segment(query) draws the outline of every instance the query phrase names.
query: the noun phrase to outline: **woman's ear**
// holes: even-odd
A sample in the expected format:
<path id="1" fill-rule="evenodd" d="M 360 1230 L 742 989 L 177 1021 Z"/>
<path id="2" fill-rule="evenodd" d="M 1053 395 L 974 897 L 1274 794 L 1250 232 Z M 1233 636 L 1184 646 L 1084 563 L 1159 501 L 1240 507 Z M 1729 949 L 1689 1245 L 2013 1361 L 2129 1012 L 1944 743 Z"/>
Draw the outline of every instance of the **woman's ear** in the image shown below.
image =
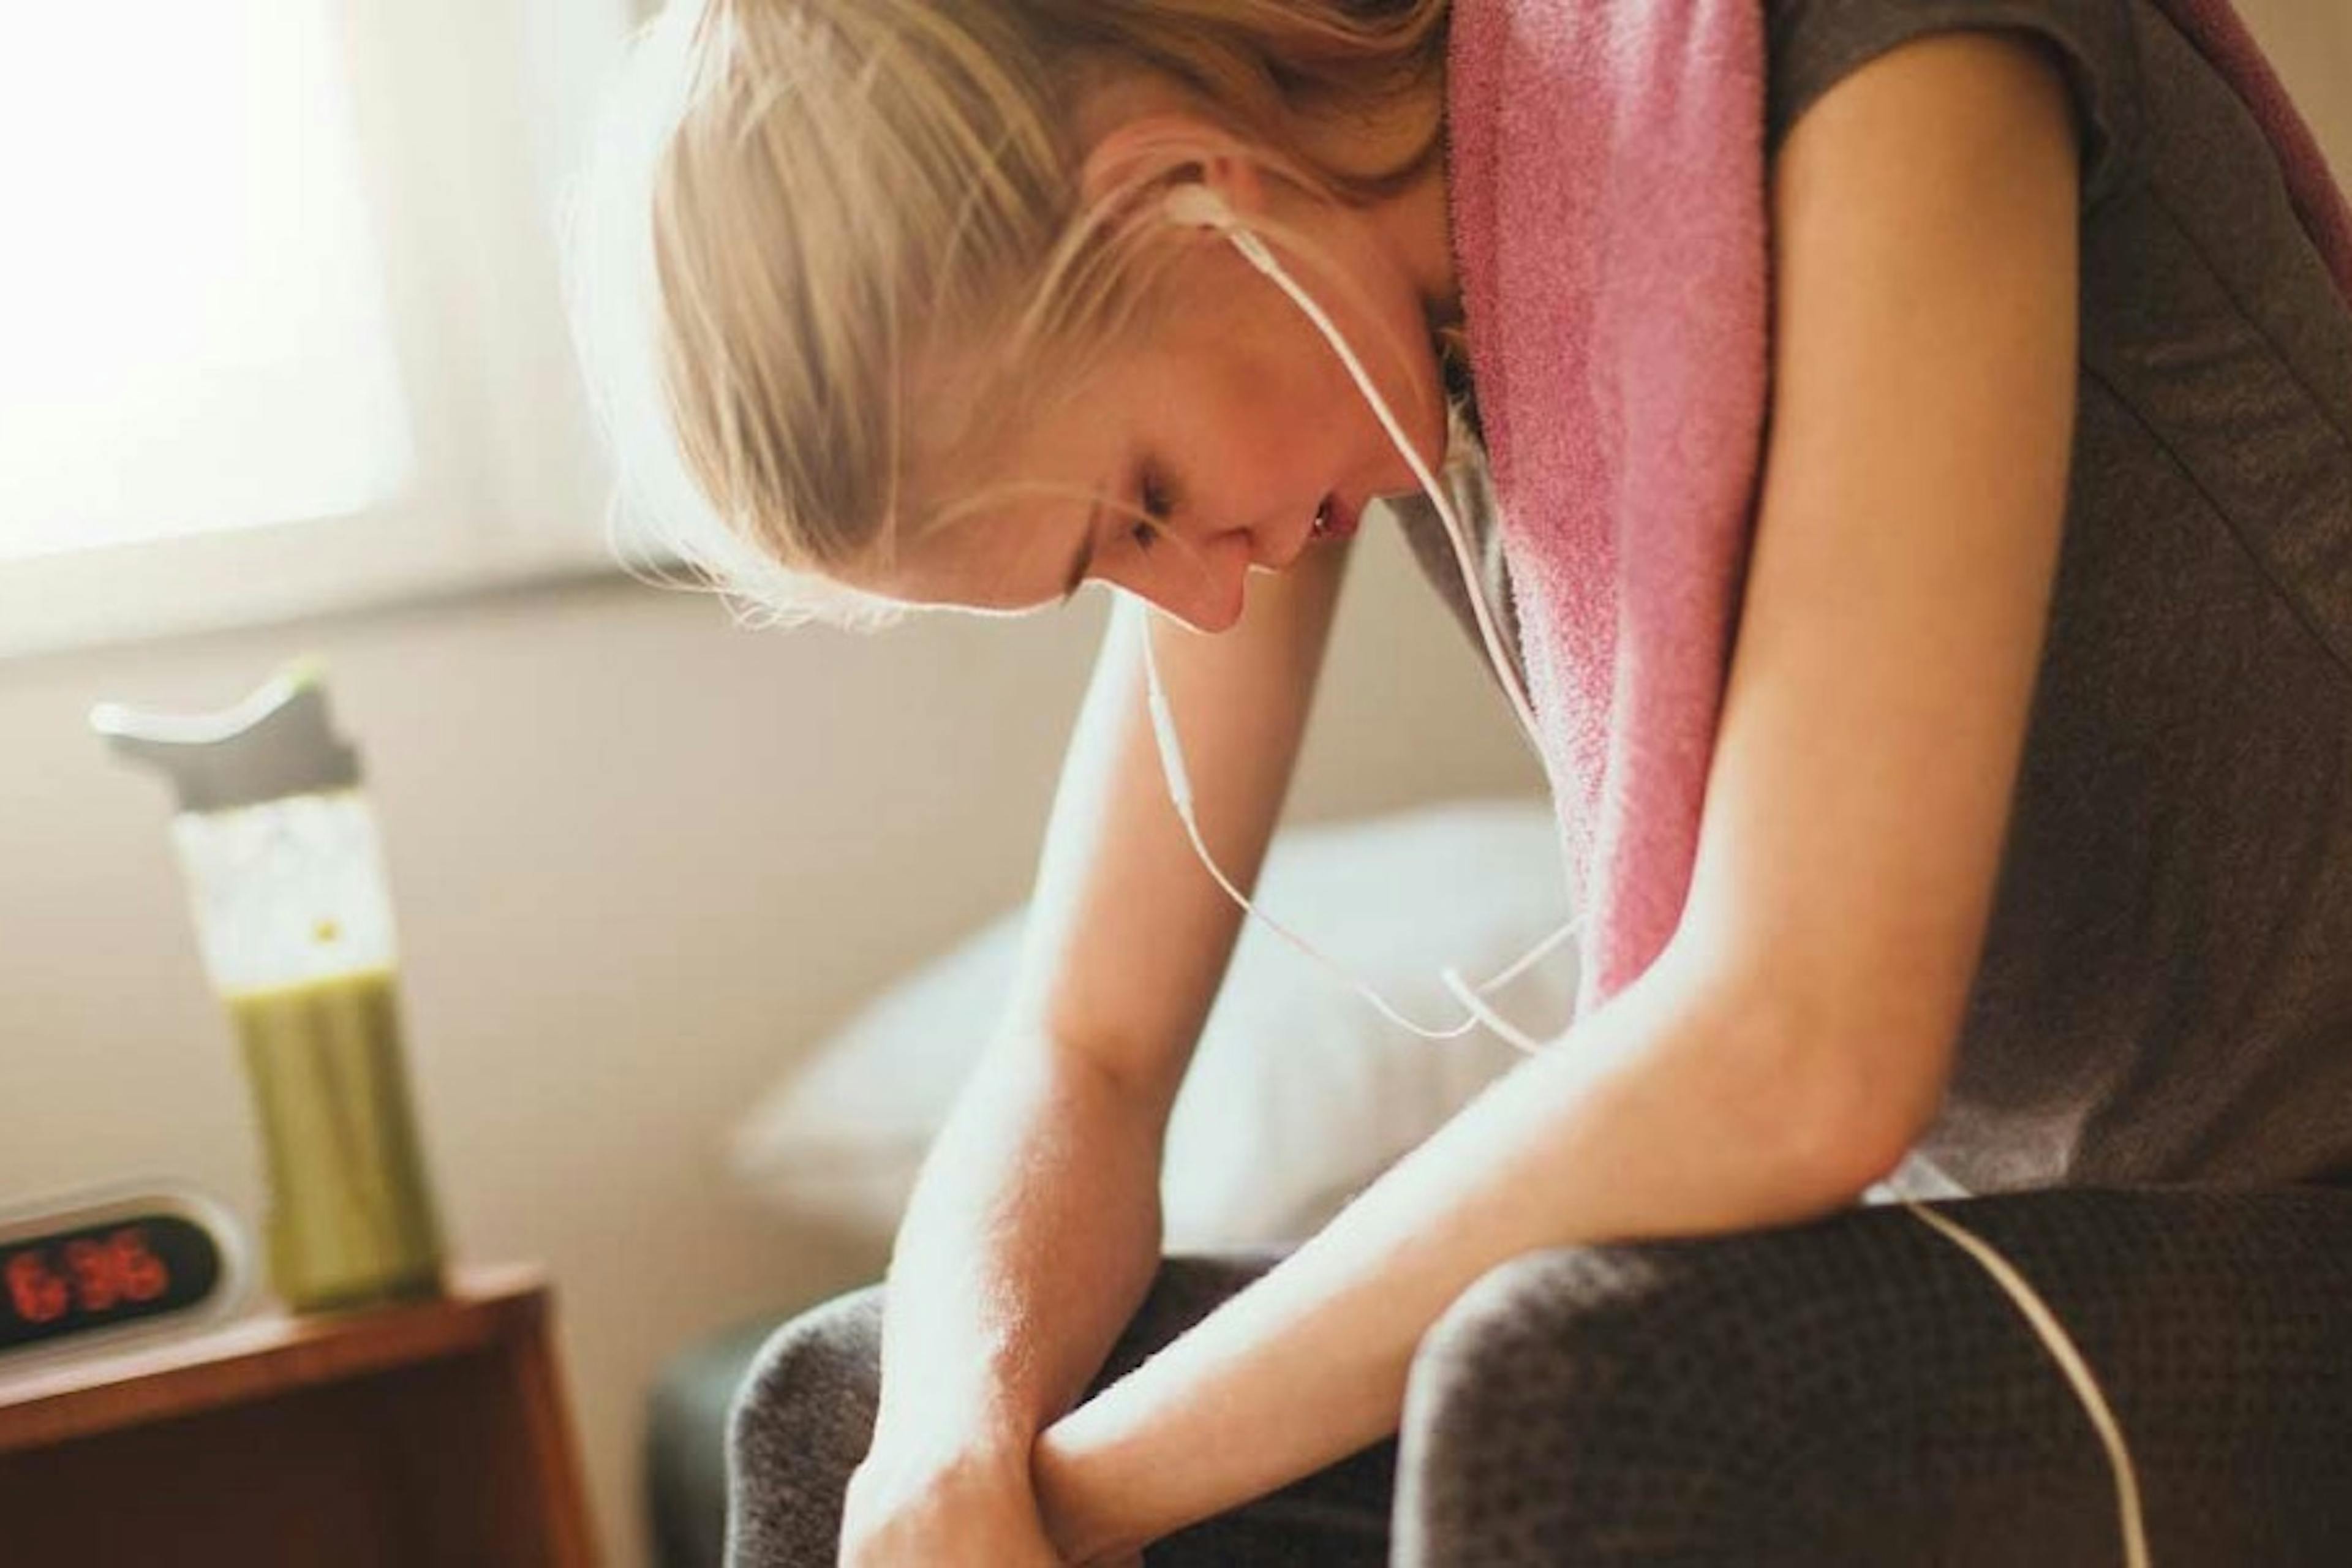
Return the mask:
<path id="1" fill-rule="evenodd" d="M 1211 187 L 1233 212 L 1244 216 L 1263 209 L 1265 194 L 1261 172 L 1231 134 L 1202 119 L 1179 113 L 1156 113 L 1128 120 L 1099 137 L 1083 158 L 1079 177 L 1082 200 L 1089 205 L 1122 188 L 1190 176 Z"/>

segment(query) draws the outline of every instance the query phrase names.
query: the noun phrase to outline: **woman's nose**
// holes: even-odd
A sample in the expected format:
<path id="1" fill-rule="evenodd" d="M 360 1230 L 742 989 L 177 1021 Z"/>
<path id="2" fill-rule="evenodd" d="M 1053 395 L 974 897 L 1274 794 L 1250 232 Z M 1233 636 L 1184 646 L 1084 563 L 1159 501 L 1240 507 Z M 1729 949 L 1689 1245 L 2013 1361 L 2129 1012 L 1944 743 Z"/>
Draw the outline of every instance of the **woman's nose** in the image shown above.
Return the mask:
<path id="1" fill-rule="evenodd" d="M 1164 612 L 1202 632 L 1213 633 L 1227 630 L 1239 620 L 1244 607 L 1246 577 L 1257 556 L 1250 532 L 1236 529 L 1188 538 L 1179 534 L 1162 541 L 1168 548 L 1155 552 L 1133 588 Z"/>

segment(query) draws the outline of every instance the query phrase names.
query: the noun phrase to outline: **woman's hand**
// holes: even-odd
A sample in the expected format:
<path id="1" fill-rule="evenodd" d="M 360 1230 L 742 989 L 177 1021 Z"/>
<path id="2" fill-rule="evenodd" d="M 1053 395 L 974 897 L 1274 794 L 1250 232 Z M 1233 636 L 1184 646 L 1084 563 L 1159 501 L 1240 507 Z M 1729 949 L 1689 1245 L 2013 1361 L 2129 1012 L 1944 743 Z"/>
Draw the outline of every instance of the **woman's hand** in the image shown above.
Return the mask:
<path id="1" fill-rule="evenodd" d="M 1069 1568 L 1045 1532 L 1032 1488 L 1026 1454 L 961 1456 L 942 1460 L 877 1451 L 853 1473 L 845 1496 L 840 1568 Z M 1129 1564 L 1106 1559 L 1103 1568 L 1130 1568 Z"/>

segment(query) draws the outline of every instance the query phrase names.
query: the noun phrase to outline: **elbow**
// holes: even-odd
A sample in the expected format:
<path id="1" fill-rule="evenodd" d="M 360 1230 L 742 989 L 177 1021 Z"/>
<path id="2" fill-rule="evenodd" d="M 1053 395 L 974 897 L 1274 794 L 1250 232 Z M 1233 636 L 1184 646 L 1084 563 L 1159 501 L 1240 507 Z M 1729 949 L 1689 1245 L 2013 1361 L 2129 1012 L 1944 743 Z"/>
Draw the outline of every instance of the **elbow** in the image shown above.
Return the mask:
<path id="1" fill-rule="evenodd" d="M 1897 1169 L 1925 1127 L 1871 1110 L 1856 1110 L 1836 1115 L 1823 1115 L 1810 1124 L 1790 1154 L 1788 1166 L 1790 1184 L 1801 1203 L 1816 1211 L 1825 1212 L 1851 1205 Z"/>
<path id="2" fill-rule="evenodd" d="M 1778 984 L 1715 988 L 1712 1017 L 1739 1022 L 1710 1032 L 1717 1077 L 1753 1146 L 1764 1152 L 1769 1181 L 1790 1216 L 1819 1215 L 1848 1205 L 1898 1167 L 1939 1110 L 1958 1032 L 1914 1014 L 1906 1017 L 1853 1005 L 1859 988 L 1839 988 L 1847 1004 L 1843 1009 L 1809 1005 L 1783 976 Z"/>
<path id="3" fill-rule="evenodd" d="M 1799 1086 L 1783 1115 L 1786 1178 L 1798 1203 L 1821 1213 L 1846 1205 L 1895 1172 L 1935 1119 L 1946 1083 L 1949 1047 L 1892 1044 L 1883 1037 L 1869 1042 L 1818 1043 L 1798 1054 L 1806 1059 L 1783 1080 Z"/>
<path id="4" fill-rule="evenodd" d="M 1897 1168 L 1939 1111 L 1959 1026 L 1919 1007 L 1876 1006 L 1860 985 L 1799 985 L 1788 968 L 1731 979 L 1663 961 L 1640 981 L 1680 1020 L 1670 1026 L 1693 1070 L 1667 1075 L 1666 1093 L 1685 1112 L 1704 1100 L 1714 1148 L 1745 1150 L 1752 1218 L 1755 1223 L 1795 1222 L 1846 1206 Z"/>

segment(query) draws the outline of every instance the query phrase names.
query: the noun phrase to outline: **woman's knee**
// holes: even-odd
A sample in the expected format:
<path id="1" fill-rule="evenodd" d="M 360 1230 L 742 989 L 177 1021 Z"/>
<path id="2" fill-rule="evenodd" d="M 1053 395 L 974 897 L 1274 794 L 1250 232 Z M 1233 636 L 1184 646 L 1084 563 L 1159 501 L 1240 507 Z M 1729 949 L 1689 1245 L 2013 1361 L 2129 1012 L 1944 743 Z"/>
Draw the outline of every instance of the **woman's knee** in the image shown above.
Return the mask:
<path id="1" fill-rule="evenodd" d="M 1632 1552 L 1734 1552 L 1721 1561 L 1771 1561 L 1776 1530 L 1799 1531 L 1812 1500 L 1801 1478 L 1811 1468 L 1834 1472 L 1875 1396 L 1870 1372 L 1903 1309 L 1873 1270 L 1853 1268 L 1849 1236 L 1785 1232 L 1684 1242 L 1551 1249 L 1501 1264 L 1466 1290 L 1423 1338 L 1412 1365 L 1400 1443 L 1400 1561 L 1552 1561 L 1569 1542 L 1611 1541 Z"/>
<path id="2" fill-rule="evenodd" d="M 878 1394 L 882 1290 L 871 1286 L 815 1307 L 780 1328 L 762 1346 L 730 1408 L 728 1440 L 730 1562 L 785 1563 L 832 1561 L 846 1483 L 870 1447 Z"/>
<path id="3" fill-rule="evenodd" d="M 1742 1331 L 1710 1261 L 1669 1250 L 1615 1247 L 1559 1248 L 1524 1255 L 1491 1269 L 1459 1298 L 1423 1338 L 1411 1372 L 1406 1418 L 1408 1439 L 1442 1462 L 1472 1459 L 1486 1473 L 1574 1467 L 1586 1443 L 1622 1448 L 1629 1415 L 1654 1430 L 1687 1427 L 1711 1443 L 1723 1436 L 1726 1386 L 1753 1364 L 1734 1350 Z"/>
<path id="4" fill-rule="evenodd" d="M 1849 1211 L 1804 1226 L 1717 1237 L 1549 1251 L 1513 1259 L 1476 1282 L 1424 1337 L 1412 1367 L 1400 1445 L 1400 1561 L 1550 1561 L 1574 1544 L 1578 1562 L 1654 1561 L 1658 1552 L 1743 1563 L 1898 1560 L 1925 1542 L 1937 1561 L 1999 1563 L 2079 1532 L 2103 1548 L 2114 1521 L 2110 1473 L 2095 1435 L 2045 1348 L 1973 1260 L 1899 1209 Z M 2097 1350 L 2103 1318 L 2069 1295 L 2061 1321 L 2081 1320 Z"/>

